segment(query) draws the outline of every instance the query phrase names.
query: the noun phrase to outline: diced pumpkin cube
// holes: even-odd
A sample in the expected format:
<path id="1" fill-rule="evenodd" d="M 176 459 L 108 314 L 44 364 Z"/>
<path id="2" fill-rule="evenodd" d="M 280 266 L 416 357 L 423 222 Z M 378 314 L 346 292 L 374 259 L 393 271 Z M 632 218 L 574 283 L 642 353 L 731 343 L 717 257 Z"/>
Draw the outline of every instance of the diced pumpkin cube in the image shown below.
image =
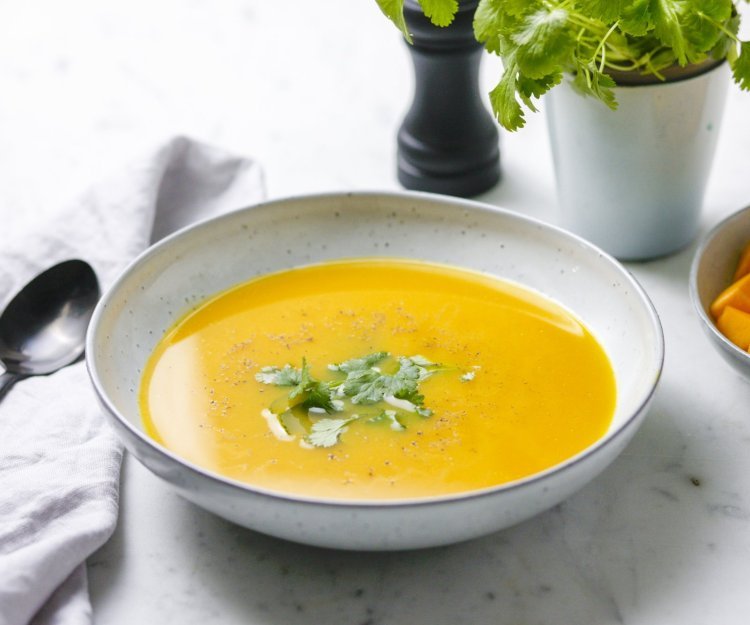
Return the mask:
<path id="1" fill-rule="evenodd" d="M 726 306 L 718 319 L 716 324 L 718 329 L 732 342 L 741 348 L 747 351 L 750 344 L 750 313 L 745 312 L 731 306 Z"/>
<path id="2" fill-rule="evenodd" d="M 732 281 L 736 281 L 748 274 L 750 274 L 750 242 L 748 242 L 742 252 Z"/>
<path id="3" fill-rule="evenodd" d="M 748 313 L 750 313 L 750 273 L 728 286 L 724 291 L 723 290 L 710 306 L 710 311 L 716 321 L 721 315 L 726 306 L 730 306 Z"/>

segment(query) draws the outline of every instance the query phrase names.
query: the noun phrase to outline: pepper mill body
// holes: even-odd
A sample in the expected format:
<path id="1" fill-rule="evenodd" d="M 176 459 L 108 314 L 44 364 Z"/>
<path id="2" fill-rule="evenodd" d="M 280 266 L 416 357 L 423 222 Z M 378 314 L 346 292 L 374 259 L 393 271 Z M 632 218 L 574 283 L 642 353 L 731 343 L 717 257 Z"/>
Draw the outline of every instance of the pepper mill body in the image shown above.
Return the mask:
<path id="1" fill-rule="evenodd" d="M 403 121 L 397 136 L 398 178 L 404 188 L 464 197 L 475 196 L 493 187 L 500 179 L 500 154 L 497 124 L 482 101 L 479 90 L 479 69 L 483 48 L 473 36 L 473 17 L 479 0 L 461 0 L 454 22 L 446 28 L 436 27 L 424 15 L 416 0 L 405 0 L 404 15 L 413 39 L 409 49 L 415 70 L 415 91 L 411 106 Z"/>

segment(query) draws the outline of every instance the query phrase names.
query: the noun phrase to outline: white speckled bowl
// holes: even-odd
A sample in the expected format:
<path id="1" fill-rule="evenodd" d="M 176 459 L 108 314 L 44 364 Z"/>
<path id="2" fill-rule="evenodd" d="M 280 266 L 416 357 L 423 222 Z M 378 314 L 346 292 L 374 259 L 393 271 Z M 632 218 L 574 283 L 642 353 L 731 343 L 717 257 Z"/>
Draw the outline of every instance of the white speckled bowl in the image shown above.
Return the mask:
<path id="1" fill-rule="evenodd" d="M 664 336 L 651 302 L 630 274 L 616 261 L 580 238 L 539 222 L 474 202 L 416 193 L 373 194 L 359 193 L 284 199 L 259 205 L 188 228 L 160 242 L 135 260 L 102 299 L 92 319 L 87 342 L 87 361 L 93 384 L 109 419 L 135 457 L 189 500 L 229 520 L 264 533 L 312 545 L 361 550 L 395 550 L 448 544 L 482 535 L 510 526 L 558 503 L 597 475 L 621 452 L 642 421 L 661 373 Z M 259 274 L 327 259 L 377 255 L 408 257 L 466 267 L 520 282 L 545 294 L 574 311 L 602 343 L 614 367 L 619 392 L 612 427 L 601 440 L 574 457 L 546 471 L 506 485 L 463 494 L 410 500 L 346 502 L 279 494 L 226 479 L 183 460 L 148 437 L 142 429 L 136 396 L 143 366 L 160 336 L 187 308 L 213 294 Z"/>
<path id="2" fill-rule="evenodd" d="M 750 241 L 750 206 L 738 211 L 721 221 L 702 239 L 694 256 L 689 280 L 691 298 L 701 320 L 701 324 L 712 343 L 726 362 L 745 378 L 750 380 L 750 354 L 729 341 L 717 328 L 709 312 L 709 306 L 716 296 L 730 284 L 743 247 Z"/>

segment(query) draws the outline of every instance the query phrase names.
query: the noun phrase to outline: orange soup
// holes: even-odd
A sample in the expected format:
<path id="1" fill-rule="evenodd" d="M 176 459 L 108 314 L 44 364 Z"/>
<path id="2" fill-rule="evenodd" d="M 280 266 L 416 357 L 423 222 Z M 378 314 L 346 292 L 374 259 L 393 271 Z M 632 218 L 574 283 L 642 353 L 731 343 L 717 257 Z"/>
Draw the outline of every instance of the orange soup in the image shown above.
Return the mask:
<path id="1" fill-rule="evenodd" d="M 555 302 L 513 283 L 452 267 L 408 260 L 371 258 L 312 265 L 259 277 L 216 296 L 182 318 L 159 342 L 144 371 L 139 400 L 146 430 L 154 439 L 187 460 L 219 474 L 257 487 L 306 496 L 346 499 L 386 499 L 434 496 L 495 486 L 540 472 L 582 451 L 606 433 L 615 409 L 615 383 L 612 368 L 601 346 L 575 316 Z"/>

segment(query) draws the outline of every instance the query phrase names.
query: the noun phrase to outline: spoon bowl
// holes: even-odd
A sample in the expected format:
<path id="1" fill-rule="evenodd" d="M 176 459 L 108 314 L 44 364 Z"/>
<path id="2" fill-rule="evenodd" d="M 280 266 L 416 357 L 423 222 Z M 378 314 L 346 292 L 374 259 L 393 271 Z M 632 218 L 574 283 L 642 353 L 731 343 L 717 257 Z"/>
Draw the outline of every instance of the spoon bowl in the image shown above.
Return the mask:
<path id="1" fill-rule="evenodd" d="M 6 370 L 0 377 L 0 399 L 13 383 L 23 378 L 35 375 L 47 375 L 76 361 L 83 354 L 87 327 L 100 293 L 97 277 L 91 266 L 82 260 L 68 260 L 53 266 L 35 277 L 12 299 L 0 316 L 0 359 Z"/>

